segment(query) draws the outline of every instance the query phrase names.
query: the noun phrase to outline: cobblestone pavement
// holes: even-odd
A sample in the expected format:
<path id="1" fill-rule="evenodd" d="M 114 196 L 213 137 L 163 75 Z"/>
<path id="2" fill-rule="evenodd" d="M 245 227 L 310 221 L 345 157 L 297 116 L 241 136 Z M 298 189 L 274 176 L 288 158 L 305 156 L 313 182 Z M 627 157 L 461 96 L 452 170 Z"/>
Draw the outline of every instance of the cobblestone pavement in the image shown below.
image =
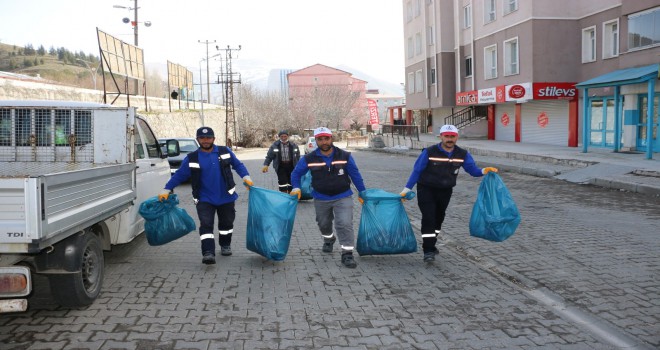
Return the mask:
<path id="1" fill-rule="evenodd" d="M 240 188 L 232 257 L 218 256 L 218 265 L 202 266 L 198 236 L 195 232 L 166 246 L 150 247 L 143 235 L 127 245 L 118 246 L 106 255 L 106 277 L 101 297 L 86 309 L 60 309 L 42 289 L 31 299 L 28 313 L 0 315 L 0 349 L 441 349 L 651 349 L 660 347 L 660 262 L 657 229 L 660 216 L 659 198 L 513 173 L 500 174 L 516 199 L 523 220 L 517 232 L 505 242 L 493 243 L 469 237 L 467 224 L 480 180 L 461 175 L 443 228 L 441 252 L 434 264 L 423 263 L 420 254 L 357 257 L 357 269 L 342 268 L 339 253 L 321 254 L 321 238 L 315 223 L 312 201 L 299 202 L 291 245 L 285 262 L 271 262 L 245 249 L 246 191 Z M 354 154 L 368 188 L 379 188 L 398 193 L 406 182 L 415 158 L 398 155 L 359 151 Z M 276 177 L 272 169 L 266 174 L 259 173 L 265 150 L 239 152 L 257 186 L 276 189 Z M 184 208 L 196 218 L 187 184 L 177 190 Z M 415 200 L 404 203 L 417 234 L 420 216 Z M 360 209 L 355 199 L 355 227 L 357 232 Z"/>

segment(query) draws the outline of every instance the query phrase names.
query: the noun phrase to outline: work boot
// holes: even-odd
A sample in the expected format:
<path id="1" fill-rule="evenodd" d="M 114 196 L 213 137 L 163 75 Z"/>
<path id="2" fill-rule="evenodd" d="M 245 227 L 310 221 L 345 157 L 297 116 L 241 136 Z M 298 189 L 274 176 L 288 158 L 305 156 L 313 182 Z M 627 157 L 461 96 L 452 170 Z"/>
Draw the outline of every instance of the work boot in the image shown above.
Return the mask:
<path id="1" fill-rule="evenodd" d="M 423 256 L 423 257 L 424 262 L 431 262 L 435 260 L 435 257 L 436 253 L 434 252 L 425 252 Z"/>
<path id="2" fill-rule="evenodd" d="M 325 253 L 331 253 L 333 250 L 333 246 L 335 242 L 334 238 L 333 240 L 324 240 L 324 243 L 322 247 L 322 251 Z"/>
<path id="3" fill-rule="evenodd" d="M 348 268 L 356 268 L 357 265 L 355 261 L 352 253 L 343 253 L 341 258 L 342 262 L 343 265 Z"/>
<path id="4" fill-rule="evenodd" d="M 224 256 L 228 256 L 232 255 L 232 251 L 230 246 L 221 246 L 221 255 Z"/>
<path id="5" fill-rule="evenodd" d="M 207 265 L 214 264 L 216 263 L 215 256 L 211 253 L 204 253 L 203 256 L 202 263 Z"/>

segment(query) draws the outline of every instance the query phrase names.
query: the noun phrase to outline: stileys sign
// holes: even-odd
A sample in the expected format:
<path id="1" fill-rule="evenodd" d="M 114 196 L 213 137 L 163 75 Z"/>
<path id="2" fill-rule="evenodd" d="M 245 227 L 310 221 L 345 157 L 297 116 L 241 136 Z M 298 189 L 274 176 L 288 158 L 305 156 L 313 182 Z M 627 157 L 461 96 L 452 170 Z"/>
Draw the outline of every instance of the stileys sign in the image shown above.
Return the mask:
<path id="1" fill-rule="evenodd" d="M 556 99 L 567 99 L 572 100 L 578 98 L 578 90 L 575 86 L 575 83 L 554 83 L 545 82 L 541 83 L 533 83 L 533 98 L 541 100 Z"/>

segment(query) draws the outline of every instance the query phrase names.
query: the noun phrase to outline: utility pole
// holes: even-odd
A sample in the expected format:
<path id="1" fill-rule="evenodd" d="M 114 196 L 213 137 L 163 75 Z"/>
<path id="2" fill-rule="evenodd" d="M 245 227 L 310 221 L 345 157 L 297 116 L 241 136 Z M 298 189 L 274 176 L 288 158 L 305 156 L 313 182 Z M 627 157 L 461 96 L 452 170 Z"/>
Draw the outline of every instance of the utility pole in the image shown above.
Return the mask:
<path id="1" fill-rule="evenodd" d="M 232 146 L 232 137 L 235 142 L 236 140 L 236 125 L 233 94 L 233 84 L 241 84 L 240 74 L 234 74 L 232 70 L 232 51 L 241 51 L 241 45 L 238 45 L 238 49 L 233 49 L 228 45 L 225 49 L 225 72 L 221 74 L 219 82 L 224 84 L 225 88 L 225 95 L 226 129 L 225 127 L 226 135 L 225 135 L 228 148 Z M 217 45 L 216 50 L 221 50 Z"/>
<path id="2" fill-rule="evenodd" d="M 215 40 L 211 41 L 207 40 L 201 41 L 203 40 L 198 40 L 198 42 L 206 45 L 206 55 L 207 75 L 207 97 L 208 101 L 206 102 L 210 103 L 211 101 L 210 96 L 210 91 L 209 70 L 209 60 L 208 45 L 216 42 Z"/>

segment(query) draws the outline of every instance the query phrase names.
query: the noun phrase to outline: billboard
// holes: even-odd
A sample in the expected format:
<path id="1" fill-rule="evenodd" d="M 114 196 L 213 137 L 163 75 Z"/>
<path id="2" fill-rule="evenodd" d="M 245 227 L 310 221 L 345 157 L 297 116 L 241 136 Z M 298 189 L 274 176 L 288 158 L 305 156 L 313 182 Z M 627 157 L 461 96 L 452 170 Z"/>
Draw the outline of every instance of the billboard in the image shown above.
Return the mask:
<path id="1" fill-rule="evenodd" d="M 141 80 L 145 80 L 145 71 L 143 50 L 133 45 L 128 44 L 97 28 L 97 34 L 101 58 L 101 62 L 103 71 L 133 79 Z"/>

